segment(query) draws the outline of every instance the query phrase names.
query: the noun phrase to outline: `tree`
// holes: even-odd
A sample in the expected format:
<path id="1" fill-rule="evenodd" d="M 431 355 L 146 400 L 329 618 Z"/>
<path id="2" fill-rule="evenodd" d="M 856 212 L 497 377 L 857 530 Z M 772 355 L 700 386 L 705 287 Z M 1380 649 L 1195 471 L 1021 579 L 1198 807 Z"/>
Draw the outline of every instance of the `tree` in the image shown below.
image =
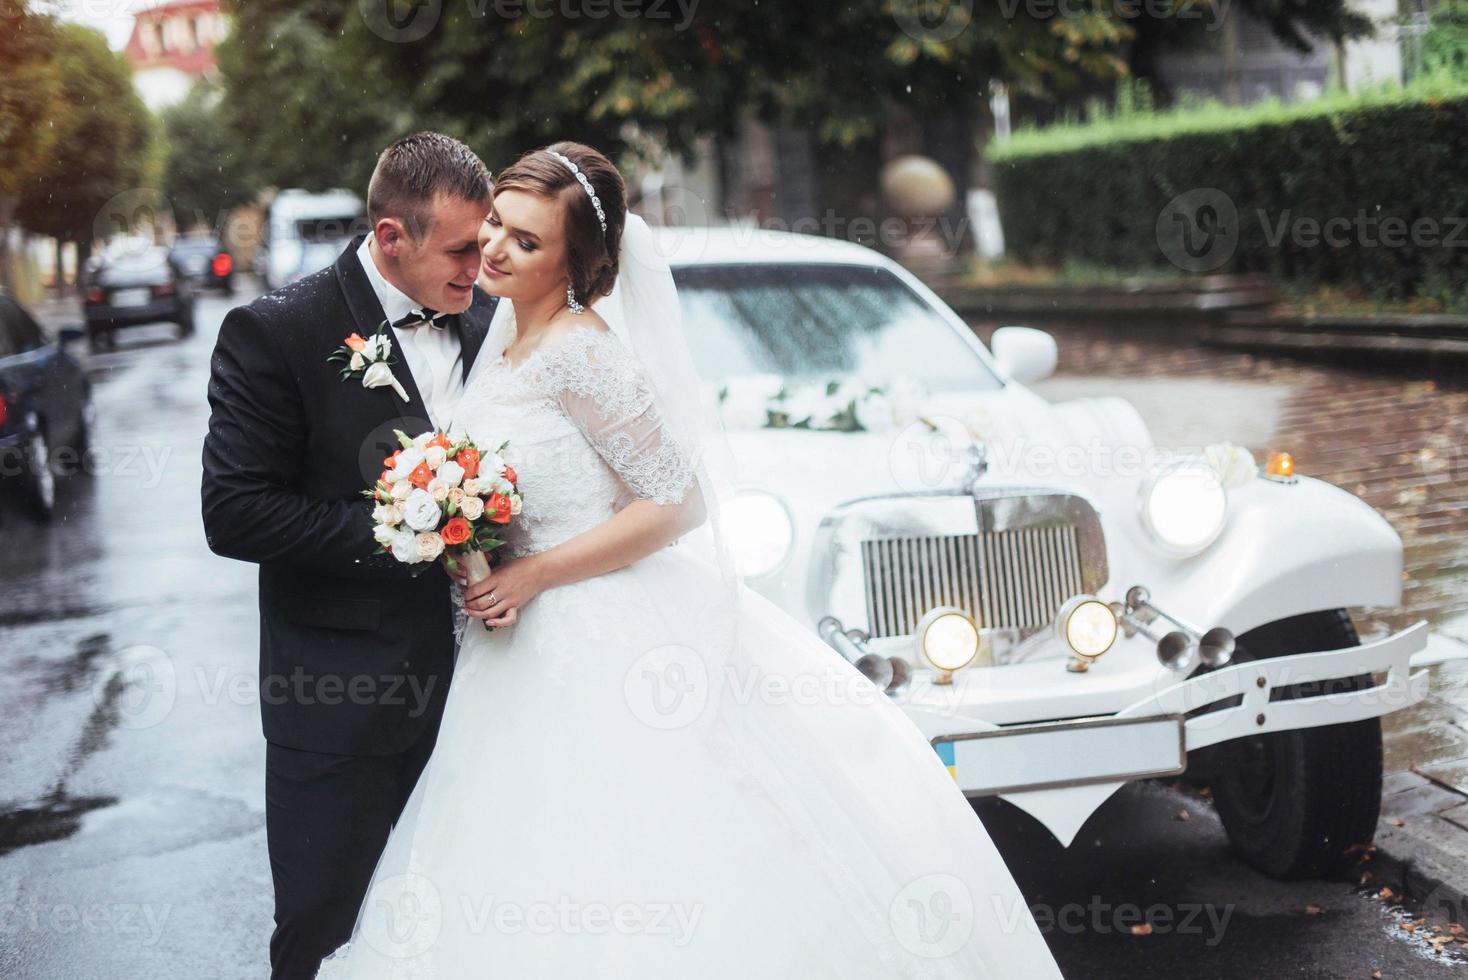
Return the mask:
<path id="1" fill-rule="evenodd" d="M 160 145 L 155 139 L 155 122 L 133 88 L 130 67 L 121 55 L 111 51 L 101 32 L 71 24 L 60 24 L 55 27 L 56 44 L 53 63 L 60 80 L 53 98 L 46 106 L 45 116 L 55 136 L 41 166 L 23 182 L 17 220 L 29 230 L 77 243 L 83 260 L 90 252 L 95 236 L 125 229 L 109 226 L 109 210 L 121 216 L 133 214 L 132 206 L 107 207 L 121 193 L 155 187 L 161 166 Z"/>
<path id="2" fill-rule="evenodd" d="M 48 109 L 52 105 L 59 82 L 53 56 L 55 40 L 53 20 L 30 11 L 23 0 L 12 10 L 13 18 L 0 34 L 0 77 L 5 81 L 0 87 L 0 285 L 12 287 L 9 248 L 9 231 L 23 185 L 43 164 L 55 135 L 54 130 L 46 125 Z"/>
<path id="3" fill-rule="evenodd" d="M 259 189 L 258 183 L 246 160 L 246 150 L 227 123 L 218 85 L 208 82 L 196 83 L 183 101 L 163 111 L 161 118 L 167 149 L 163 180 L 163 192 L 172 209 L 175 221 L 180 228 L 204 226 L 217 230 L 222 226 L 228 210 L 253 199 Z"/>

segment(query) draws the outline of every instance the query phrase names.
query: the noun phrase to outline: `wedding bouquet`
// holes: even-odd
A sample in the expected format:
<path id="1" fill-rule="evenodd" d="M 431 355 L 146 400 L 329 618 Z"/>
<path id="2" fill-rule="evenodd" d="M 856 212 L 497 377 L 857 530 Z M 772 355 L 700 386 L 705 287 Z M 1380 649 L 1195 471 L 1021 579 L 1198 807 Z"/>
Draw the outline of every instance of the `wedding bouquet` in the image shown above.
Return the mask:
<path id="1" fill-rule="evenodd" d="M 467 439 L 452 441 L 441 432 L 428 432 L 411 439 L 401 431 L 393 430 L 402 447 L 383 461 L 384 468 L 374 486 L 363 494 L 375 502 L 373 513 L 374 537 L 381 550 L 406 565 L 442 559 L 452 572 L 462 563 L 471 584 L 489 575 L 488 553 L 506 543 L 496 535 L 521 510 L 522 500 L 515 471 L 500 456 L 508 442 L 487 453 Z"/>

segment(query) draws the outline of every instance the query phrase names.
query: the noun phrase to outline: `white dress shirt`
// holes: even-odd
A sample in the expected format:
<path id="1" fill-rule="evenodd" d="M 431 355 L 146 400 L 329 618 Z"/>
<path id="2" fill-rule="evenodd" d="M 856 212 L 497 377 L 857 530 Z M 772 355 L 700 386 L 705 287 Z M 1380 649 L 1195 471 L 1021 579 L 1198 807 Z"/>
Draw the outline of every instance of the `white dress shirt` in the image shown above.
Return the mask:
<path id="1" fill-rule="evenodd" d="M 437 324 L 392 329 L 396 348 L 421 395 L 435 429 L 443 430 L 451 422 L 457 403 L 463 392 L 462 353 L 456 332 L 441 319 Z M 369 234 L 358 249 L 357 256 L 390 324 L 424 307 L 417 302 L 390 283 L 376 266 L 369 247 L 373 237 Z"/>

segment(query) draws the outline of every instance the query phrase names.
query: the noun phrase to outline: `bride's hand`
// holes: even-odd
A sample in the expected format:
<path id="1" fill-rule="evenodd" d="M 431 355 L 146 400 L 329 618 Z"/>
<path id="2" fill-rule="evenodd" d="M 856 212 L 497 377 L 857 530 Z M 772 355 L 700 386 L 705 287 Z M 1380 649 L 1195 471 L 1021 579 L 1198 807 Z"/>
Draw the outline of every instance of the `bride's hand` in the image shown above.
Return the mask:
<path id="1" fill-rule="evenodd" d="M 536 559 L 533 555 L 493 566 L 488 577 L 465 588 L 465 611 L 468 616 L 483 620 L 491 626 L 497 627 L 514 625 L 518 617 L 518 610 L 545 588 Z"/>

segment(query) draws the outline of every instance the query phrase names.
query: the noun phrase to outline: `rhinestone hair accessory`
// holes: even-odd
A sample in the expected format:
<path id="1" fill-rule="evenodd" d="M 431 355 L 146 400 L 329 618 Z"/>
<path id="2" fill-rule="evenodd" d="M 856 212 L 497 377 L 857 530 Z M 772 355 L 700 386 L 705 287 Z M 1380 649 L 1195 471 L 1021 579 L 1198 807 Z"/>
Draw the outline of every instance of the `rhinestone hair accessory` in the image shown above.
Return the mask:
<path id="1" fill-rule="evenodd" d="M 604 235 L 607 231 L 607 224 L 605 215 L 602 205 L 589 180 L 580 170 L 574 162 L 564 155 L 556 151 L 548 150 L 546 152 L 559 160 L 571 171 L 589 196 L 594 208 Z"/>

